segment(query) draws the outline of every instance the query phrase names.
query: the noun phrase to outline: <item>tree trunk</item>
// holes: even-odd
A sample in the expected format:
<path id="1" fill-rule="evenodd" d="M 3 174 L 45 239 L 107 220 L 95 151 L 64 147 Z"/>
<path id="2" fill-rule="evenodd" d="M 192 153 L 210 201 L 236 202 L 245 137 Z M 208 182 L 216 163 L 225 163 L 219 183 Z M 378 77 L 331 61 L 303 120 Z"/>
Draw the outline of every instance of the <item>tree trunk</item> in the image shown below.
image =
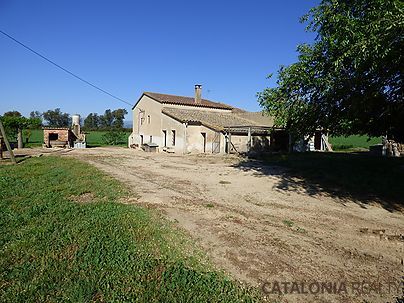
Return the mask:
<path id="1" fill-rule="evenodd" d="M 18 131 L 18 135 L 17 139 L 18 149 L 22 149 L 23 147 L 22 129 L 19 128 Z"/>

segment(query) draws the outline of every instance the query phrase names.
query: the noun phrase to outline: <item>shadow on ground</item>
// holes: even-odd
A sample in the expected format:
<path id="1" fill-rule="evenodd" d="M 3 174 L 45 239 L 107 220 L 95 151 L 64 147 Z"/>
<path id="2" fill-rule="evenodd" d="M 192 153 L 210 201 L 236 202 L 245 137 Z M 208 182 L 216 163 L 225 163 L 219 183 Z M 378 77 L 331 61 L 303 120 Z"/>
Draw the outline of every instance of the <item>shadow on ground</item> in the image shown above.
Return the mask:
<path id="1" fill-rule="evenodd" d="M 368 204 L 376 202 L 389 211 L 402 211 L 404 207 L 404 158 L 389 158 L 373 157 L 366 154 L 338 153 L 298 153 L 283 155 L 271 155 L 259 160 L 244 160 L 232 166 L 245 171 L 253 171 L 257 177 L 270 175 L 279 177 L 279 181 L 274 187 L 279 190 L 301 192 L 310 195 L 324 194 L 336 197 L 342 200 L 351 200 L 365 208 Z"/>

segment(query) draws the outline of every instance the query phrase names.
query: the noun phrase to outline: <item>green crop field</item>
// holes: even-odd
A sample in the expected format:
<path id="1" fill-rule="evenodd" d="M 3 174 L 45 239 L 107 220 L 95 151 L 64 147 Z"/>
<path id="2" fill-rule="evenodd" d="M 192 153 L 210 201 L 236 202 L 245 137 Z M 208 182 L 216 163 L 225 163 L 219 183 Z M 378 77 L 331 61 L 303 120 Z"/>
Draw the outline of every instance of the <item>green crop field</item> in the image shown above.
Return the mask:
<path id="1" fill-rule="evenodd" d="M 103 146 L 107 145 L 103 140 L 103 135 L 107 132 L 103 131 L 87 131 L 86 134 L 87 145 L 92 147 L 99 146 Z M 128 138 L 131 133 L 130 131 L 125 131 L 125 134 L 122 139 L 119 143 L 118 145 L 125 146 L 129 145 L 128 144 Z"/>
<path id="2" fill-rule="evenodd" d="M 103 131 L 87 131 L 86 134 L 87 145 L 91 147 L 100 146 L 104 146 L 108 145 L 103 141 L 103 135 L 107 132 Z M 25 146 L 29 147 L 42 146 L 43 142 L 43 130 L 37 129 L 33 130 L 30 130 L 31 134 L 27 145 Z M 129 131 L 125 131 L 125 134 L 121 141 L 120 141 L 118 145 L 125 146 L 127 146 L 128 142 L 128 138 L 131 132 Z M 24 132 L 24 142 L 26 142 L 26 132 Z"/>
<path id="3" fill-rule="evenodd" d="M 373 137 L 369 139 L 367 136 L 363 136 L 353 135 L 354 136 L 342 137 L 344 136 L 334 137 L 330 137 L 329 140 L 332 145 L 333 149 L 337 151 L 340 150 L 350 150 L 367 149 L 370 147 L 369 146 L 381 143 L 381 138 Z"/>
<path id="4" fill-rule="evenodd" d="M 0 302 L 256 302 L 260 300 L 257 291 L 246 288 L 228 278 L 222 273 L 215 271 L 205 257 L 190 239 L 156 213 L 135 205 L 120 203 L 133 194 L 122 184 L 88 164 L 73 159 L 57 157 L 28 158 L 17 165 L 0 165 Z"/>

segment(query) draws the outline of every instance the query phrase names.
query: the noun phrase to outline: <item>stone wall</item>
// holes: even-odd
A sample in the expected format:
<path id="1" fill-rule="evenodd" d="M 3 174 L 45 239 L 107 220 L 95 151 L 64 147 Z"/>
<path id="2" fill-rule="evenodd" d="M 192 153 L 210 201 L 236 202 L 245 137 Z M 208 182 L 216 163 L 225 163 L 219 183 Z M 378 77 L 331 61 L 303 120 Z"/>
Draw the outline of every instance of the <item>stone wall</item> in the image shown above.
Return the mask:
<path id="1" fill-rule="evenodd" d="M 72 144 L 74 139 L 73 136 L 72 132 L 67 128 L 59 128 L 61 129 L 55 128 L 56 129 L 48 128 L 50 129 L 45 128 L 44 130 L 43 128 L 44 134 L 44 146 L 49 147 L 61 146 L 62 147 L 70 147 Z"/>

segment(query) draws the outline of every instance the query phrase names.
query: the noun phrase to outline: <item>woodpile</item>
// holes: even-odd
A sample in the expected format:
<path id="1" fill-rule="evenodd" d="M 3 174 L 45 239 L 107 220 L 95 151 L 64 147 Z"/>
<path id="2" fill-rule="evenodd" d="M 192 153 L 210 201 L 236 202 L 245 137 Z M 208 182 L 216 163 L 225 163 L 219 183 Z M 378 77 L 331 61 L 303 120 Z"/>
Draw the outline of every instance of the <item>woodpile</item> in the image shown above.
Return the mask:
<path id="1" fill-rule="evenodd" d="M 397 142 L 393 140 L 389 140 L 384 138 L 383 141 L 383 154 L 390 157 L 397 157 L 404 156 L 404 144 L 400 143 Z"/>

